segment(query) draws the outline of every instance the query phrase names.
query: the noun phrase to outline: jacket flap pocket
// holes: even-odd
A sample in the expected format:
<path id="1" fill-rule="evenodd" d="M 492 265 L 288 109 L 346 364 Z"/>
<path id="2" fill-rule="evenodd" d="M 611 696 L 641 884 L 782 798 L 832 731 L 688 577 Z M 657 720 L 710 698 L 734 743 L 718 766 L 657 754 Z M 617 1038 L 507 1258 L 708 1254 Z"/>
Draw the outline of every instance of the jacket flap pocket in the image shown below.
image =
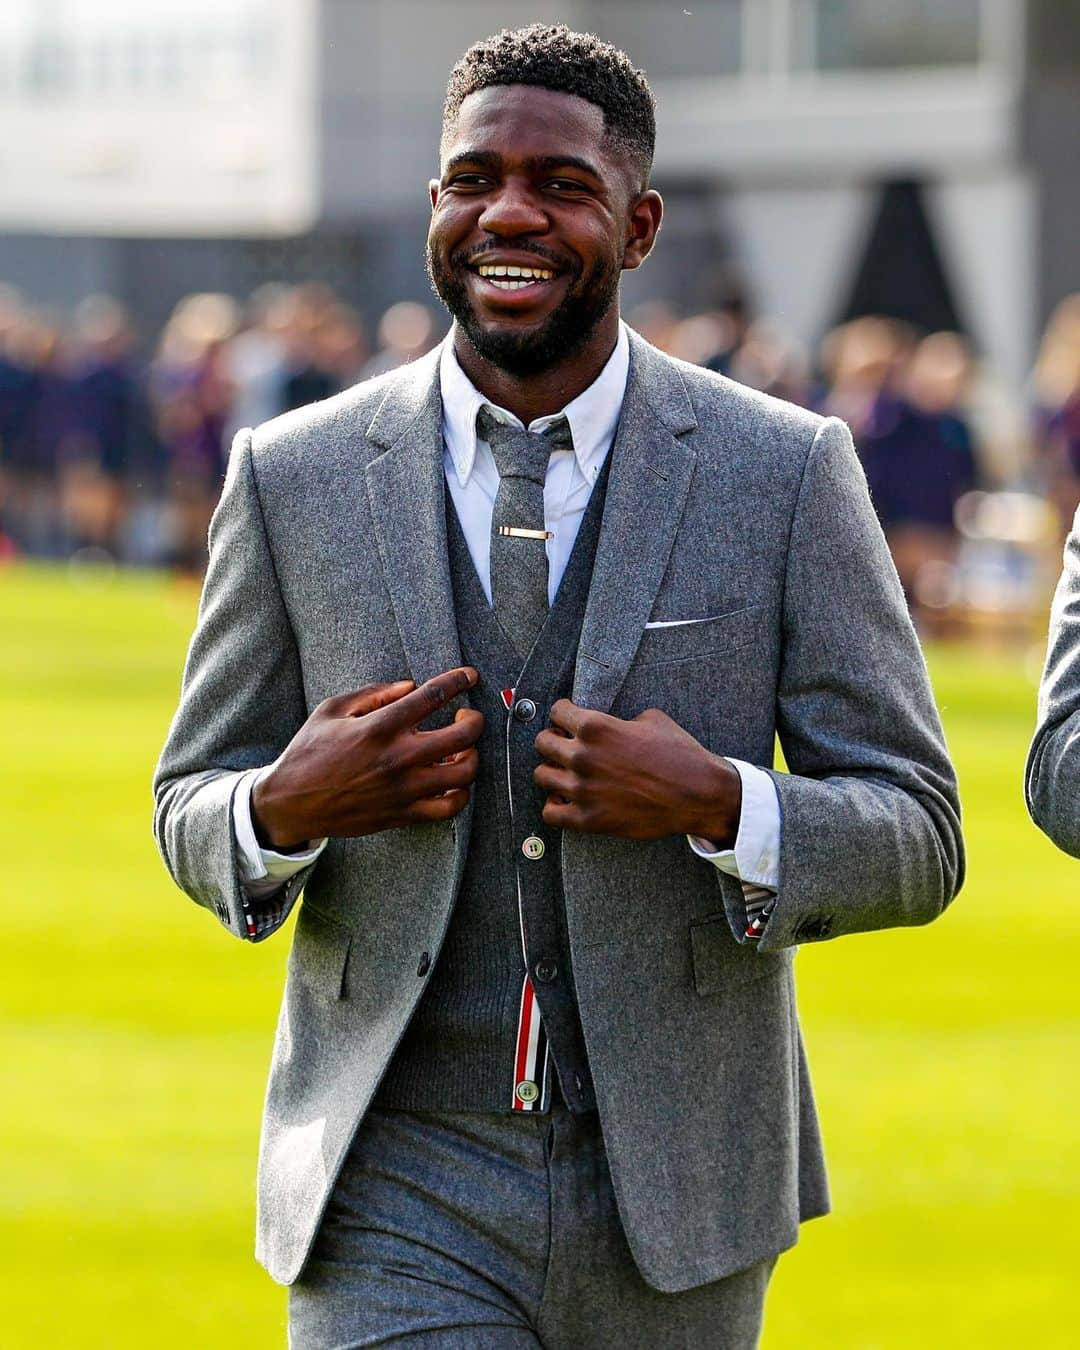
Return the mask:
<path id="1" fill-rule="evenodd" d="M 743 605 L 720 614 L 684 621 L 668 621 L 667 616 L 658 616 L 650 621 L 663 625 L 644 629 L 634 663 L 639 666 L 686 660 L 712 654 L 722 656 L 733 652 L 753 641 L 756 622 L 760 619 L 760 605 Z"/>
<path id="2" fill-rule="evenodd" d="M 308 987 L 321 998 L 327 1001 L 337 1001 L 344 997 L 346 968 L 352 936 L 348 929 L 305 902 L 301 907 L 289 960 L 289 975 Z"/>
<path id="3" fill-rule="evenodd" d="M 737 943 L 732 935 L 727 917 L 722 915 L 692 923 L 690 927 L 695 986 L 700 995 L 727 991 L 790 969 L 793 952 L 761 953 L 754 946 Z"/>

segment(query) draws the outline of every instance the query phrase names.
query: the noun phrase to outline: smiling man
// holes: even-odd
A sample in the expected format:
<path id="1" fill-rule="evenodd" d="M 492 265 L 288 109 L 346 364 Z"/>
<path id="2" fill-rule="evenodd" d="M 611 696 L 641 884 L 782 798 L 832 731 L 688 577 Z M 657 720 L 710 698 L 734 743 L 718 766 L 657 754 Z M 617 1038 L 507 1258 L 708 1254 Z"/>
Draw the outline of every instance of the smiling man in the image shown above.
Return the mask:
<path id="1" fill-rule="evenodd" d="M 428 272 L 455 325 L 430 358 L 237 437 L 211 537 L 211 562 L 180 703 L 156 776 L 158 841 L 174 879 L 237 936 L 259 941 L 279 928 L 303 889 L 267 1098 L 260 1162 L 258 1256 L 290 1293 L 290 1336 L 297 1348 L 417 1343 L 438 1347 L 753 1347 L 775 1258 L 828 1203 L 818 1131 L 793 998 L 795 944 L 934 918 L 952 899 L 963 873 L 956 788 L 919 650 L 846 428 L 661 355 L 620 323 L 619 276 L 646 260 L 660 227 L 662 200 L 648 185 L 654 138 L 653 97 L 627 57 L 593 37 L 537 25 L 474 45 L 450 75 L 428 246 Z M 771 769 L 777 735 L 791 772 Z"/>

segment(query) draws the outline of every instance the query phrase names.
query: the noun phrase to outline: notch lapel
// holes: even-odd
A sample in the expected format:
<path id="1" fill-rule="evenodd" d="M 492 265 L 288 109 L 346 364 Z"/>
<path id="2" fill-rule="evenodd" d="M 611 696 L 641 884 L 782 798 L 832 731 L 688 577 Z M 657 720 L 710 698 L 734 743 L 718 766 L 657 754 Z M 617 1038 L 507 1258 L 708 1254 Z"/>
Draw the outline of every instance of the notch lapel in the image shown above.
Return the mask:
<path id="1" fill-rule="evenodd" d="M 445 670 L 462 664 L 449 568 L 446 528 L 441 395 L 438 375 L 439 347 L 406 369 L 392 385 L 368 429 L 369 439 L 387 448 L 365 468 L 371 513 L 385 576 L 412 679 L 418 684 Z"/>
<path id="2" fill-rule="evenodd" d="M 694 470 L 696 452 L 679 438 L 698 426 L 687 392 L 676 365 L 631 331 L 631 362 L 620 422 L 611 453 L 613 458 L 594 567 L 578 650 L 572 696 L 576 704 L 606 713 L 623 683 L 638 646 L 668 562 Z"/>
<path id="3" fill-rule="evenodd" d="M 366 476 L 374 531 L 411 678 L 419 685 L 436 674 L 462 664 L 450 573 L 446 529 L 441 390 L 439 376 L 441 346 L 407 368 L 392 385 L 366 432 L 370 440 L 387 448 L 366 466 Z M 465 808 L 449 825 L 454 854 L 451 896 L 455 896 L 464 868 L 471 831 L 472 794 Z"/>

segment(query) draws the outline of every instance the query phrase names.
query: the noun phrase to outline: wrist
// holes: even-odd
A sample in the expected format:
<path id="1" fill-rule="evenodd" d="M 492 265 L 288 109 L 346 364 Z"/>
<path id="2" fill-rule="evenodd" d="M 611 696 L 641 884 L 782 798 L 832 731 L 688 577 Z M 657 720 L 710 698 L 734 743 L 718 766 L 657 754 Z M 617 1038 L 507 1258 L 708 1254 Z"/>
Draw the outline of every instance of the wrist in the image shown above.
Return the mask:
<path id="1" fill-rule="evenodd" d="M 689 823 L 684 833 L 698 836 L 711 842 L 719 850 L 734 848 L 741 818 L 742 780 L 738 771 L 726 758 L 705 751 L 701 773 L 695 780 L 694 799 L 689 810 Z"/>
<path id="2" fill-rule="evenodd" d="M 282 853 L 303 849 L 308 843 L 307 833 L 296 828 L 295 824 L 289 821 L 282 810 L 282 805 L 275 790 L 274 770 L 270 769 L 257 778 L 252 789 L 250 800 L 250 811 L 253 829 L 260 848 Z"/>

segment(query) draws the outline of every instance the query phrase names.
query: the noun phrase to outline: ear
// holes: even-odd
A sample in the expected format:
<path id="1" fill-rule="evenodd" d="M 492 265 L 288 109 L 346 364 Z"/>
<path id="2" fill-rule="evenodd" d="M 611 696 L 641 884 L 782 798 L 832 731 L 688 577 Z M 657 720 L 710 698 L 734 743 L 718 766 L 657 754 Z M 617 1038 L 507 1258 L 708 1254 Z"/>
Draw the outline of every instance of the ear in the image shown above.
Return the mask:
<path id="1" fill-rule="evenodd" d="M 432 209 L 434 210 L 437 200 L 439 191 L 440 181 L 434 178 L 429 181 L 429 193 Z"/>
<path id="2" fill-rule="evenodd" d="M 661 224 L 663 212 L 663 203 L 659 193 L 652 189 L 647 189 L 630 202 L 627 218 L 627 236 L 622 265 L 624 270 L 634 270 L 642 264 L 651 251 Z"/>

